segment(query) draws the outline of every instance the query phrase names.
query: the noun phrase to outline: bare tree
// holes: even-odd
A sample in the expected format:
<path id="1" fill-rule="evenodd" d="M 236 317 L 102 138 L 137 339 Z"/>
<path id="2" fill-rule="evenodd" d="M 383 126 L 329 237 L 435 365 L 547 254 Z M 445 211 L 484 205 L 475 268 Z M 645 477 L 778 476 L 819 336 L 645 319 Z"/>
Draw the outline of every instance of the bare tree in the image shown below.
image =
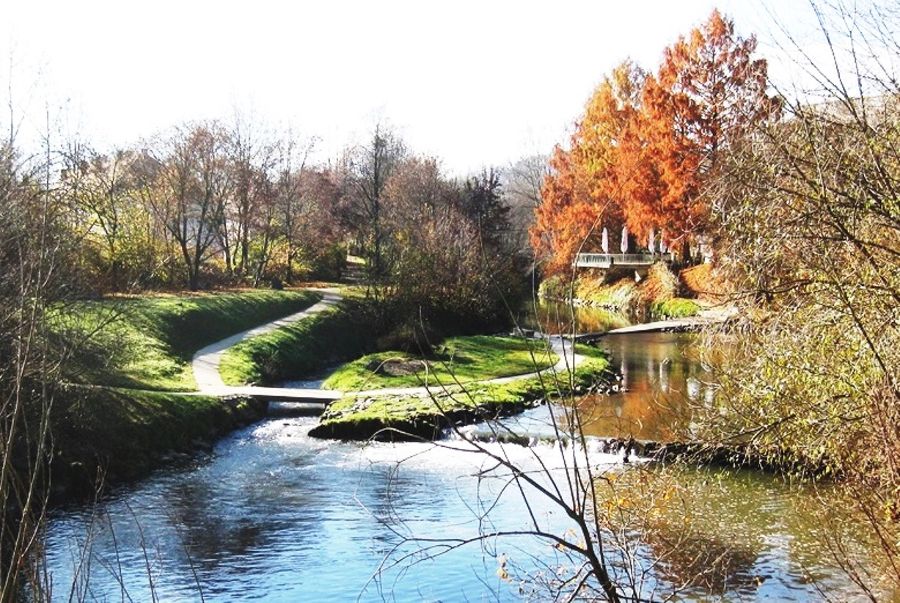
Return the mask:
<path id="1" fill-rule="evenodd" d="M 534 212 L 541 202 L 541 194 L 544 178 L 547 174 L 549 169 L 549 158 L 543 155 L 534 155 L 517 160 L 503 172 L 504 199 L 510 208 L 511 241 L 517 250 L 528 252 L 530 248 L 528 233 L 534 221 Z"/>
<path id="2" fill-rule="evenodd" d="M 237 117 L 228 134 L 227 152 L 232 173 L 232 185 L 226 208 L 225 218 L 220 225 L 220 241 L 225 257 L 226 269 L 229 274 L 245 275 L 250 269 L 250 251 L 257 215 L 266 214 L 265 203 L 270 192 L 270 184 L 267 179 L 274 162 L 275 147 L 267 138 L 265 131 L 252 121 Z"/>
<path id="3" fill-rule="evenodd" d="M 233 184 L 228 170 L 224 132 L 217 123 L 209 123 L 178 128 L 167 142 L 165 155 L 156 158 L 156 164 L 148 182 L 150 192 L 149 199 L 155 213 L 178 245 L 190 289 L 197 290 L 200 285 L 200 276 L 206 262 L 214 252 L 224 218 L 226 200 Z"/>
<path id="4" fill-rule="evenodd" d="M 285 279 L 289 282 L 293 281 L 296 262 L 302 251 L 303 237 L 311 207 L 310 200 L 305 187 L 305 180 L 309 174 L 307 167 L 308 159 L 314 147 L 314 141 L 310 140 L 302 144 L 289 134 L 279 144 L 276 152 L 274 184 L 274 206 L 277 217 L 278 233 L 286 245 L 285 272 Z"/>
<path id="5" fill-rule="evenodd" d="M 48 126 L 42 155 L 22 155 L 16 145 L 15 129 L 10 128 L 10 137 L 0 145 L 0 601 L 16 601 L 26 587 L 39 600 L 48 587 L 33 561 L 41 553 L 41 538 L 49 490 L 49 466 L 51 459 L 50 415 L 60 376 L 60 364 L 65 355 L 65 345 L 48 332 L 47 316 L 61 309 L 63 300 L 77 290 L 78 276 L 70 262 L 70 241 L 66 234 L 68 208 L 56 180 L 60 165 L 50 139 Z"/>
<path id="6" fill-rule="evenodd" d="M 118 149 L 106 156 L 81 144 L 73 144 L 64 152 L 63 161 L 64 165 L 61 181 L 62 192 L 69 201 L 73 219 L 79 222 L 73 229 L 73 233 L 82 233 L 84 249 L 89 250 L 95 245 L 99 246 L 95 261 L 105 278 L 104 286 L 117 290 L 126 287 L 125 278 L 125 255 L 136 226 L 141 221 L 136 218 L 144 209 L 134 207 L 140 201 L 134 186 L 132 165 L 133 153 Z"/>
<path id="7" fill-rule="evenodd" d="M 371 282 L 380 282 L 385 278 L 389 269 L 385 261 L 386 229 L 384 215 L 384 194 L 390 176 L 405 153 L 404 146 L 397 136 L 382 125 L 377 124 L 368 145 L 358 147 L 351 153 L 349 163 L 350 175 L 350 217 L 349 224 L 356 227 L 364 246 L 364 253 Z"/>

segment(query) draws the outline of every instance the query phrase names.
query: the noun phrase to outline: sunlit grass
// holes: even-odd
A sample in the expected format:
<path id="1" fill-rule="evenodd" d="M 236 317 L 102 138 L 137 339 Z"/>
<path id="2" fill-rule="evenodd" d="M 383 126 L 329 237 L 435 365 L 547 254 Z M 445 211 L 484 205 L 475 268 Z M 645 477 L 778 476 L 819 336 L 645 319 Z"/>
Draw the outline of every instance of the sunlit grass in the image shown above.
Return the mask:
<path id="1" fill-rule="evenodd" d="M 586 357 L 572 372 L 565 371 L 555 374 L 549 371 L 540 376 L 533 376 L 502 383 L 472 382 L 465 384 L 452 384 L 445 387 L 435 387 L 426 395 L 368 395 L 364 396 L 348 395 L 330 405 L 322 421 L 323 427 L 362 429 L 354 435 L 362 440 L 374 434 L 367 430 L 377 430 L 408 422 L 434 421 L 436 417 L 462 410 L 476 410 L 480 408 L 521 408 L 522 404 L 542 398 L 564 396 L 588 387 L 596 381 L 608 379 L 609 362 L 606 353 L 596 348 L 579 345 L 576 349 L 577 353 Z"/>
<path id="2" fill-rule="evenodd" d="M 447 339 L 429 358 L 393 351 L 382 352 L 365 356 L 341 367 L 326 379 L 323 385 L 326 389 L 346 391 L 427 385 L 462 383 L 533 372 L 549 367 L 557 361 L 557 357 L 548 347 L 546 341 L 507 337 L 487 336 L 471 336 Z"/>
<path id="3" fill-rule="evenodd" d="M 373 349 L 377 328 L 374 321 L 366 311 L 367 306 L 352 296 L 343 300 L 338 308 L 327 310 L 298 322 L 278 328 L 268 333 L 242 341 L 225 352 L 220 363 L 220 375 L 227 385 L 266 384 L 304 377 L 340 362 L 359 357 Z"/>
<path id="4" fill-rule="evenodd" d="M 651 307 L 651 314 L 656 318 L 684 318 L 697 315 L 701 308 L 699 304 L 693 300 L 684 298 L 672 298 L 662 301 L 654 302 Z"/>
<path id="5" fill-rule="evenodd" d="M 308 291 L 249 291 L 243 292 L 144 297 L 83 302 L 67 307 L 52 319 L 58 335 L 80 344 L 69 375 L 72 380 L 85 383 L 152 390 L 187 391 L 196 389 L 190 365 L 193 354 L 202 347 L 233 334 L 301 310 L 315 303 L 322 296 Z"/>

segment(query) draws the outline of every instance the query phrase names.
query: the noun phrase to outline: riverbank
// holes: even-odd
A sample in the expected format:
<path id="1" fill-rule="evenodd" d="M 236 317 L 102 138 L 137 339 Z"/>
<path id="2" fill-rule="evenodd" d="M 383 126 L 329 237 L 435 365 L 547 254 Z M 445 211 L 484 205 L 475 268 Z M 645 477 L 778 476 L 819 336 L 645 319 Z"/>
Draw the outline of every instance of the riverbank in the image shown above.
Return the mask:
<path id="1" fill-rule="evenodd" d="M 57 465 L 87 484 L 95 484 L 86 478 L 104 466 L 109 480 L 128 479 L 169 458 L 207 447 L 216 437 L 265 415 L 266 403 L 236 396 L 224 397 L 229 387 L 244 384 L 267 384 L 312 373 L 336 362 L 350 360 L 327 381 L 325 386 L 349 392 L 327 409 L 311 436 L 338 439 L 435 439 L 448 427 L 511 415 L 547 399 L 610 389 L 614 379 L 607 356 L 598 349 L 580 345 L 574 350 L 557 337 L 548 348 L 545 340 L 480 336 L 447 339 L 420 359 L 399 351 L 361 356 L 377 345 L 378 335 L 361 302 L 342 300 L 337 293 L 307 292 L 254 292 L 184 299 L 142 300 L 136 305 L 145 312 L 113 324 L 117 334 L 135 338 L 135 325 L 153 324 L 139 333 L 151 359 L 129 364 L 113 353 L 103 378 L 71 390 L 79 393 L 62 405 L 58 421 L 70 427 Z M 252 318 L 255 307 L 260 317 L 300 308 L 299 312 L 260 325 Z M 185 383 L 200 384 L 201 395 L 161 391 Z M 216 325 L 205 330 L 188 329 L 183 316 L 199 316 L 199 325 Z M 178 370 L 150 372 L 161 356 Z M 211 354 L 194 354 L 194 371 L 185 360 L 201 345 Z M 109 387 L 122 381 L 143 385 L 136 388 Z M 232 328 L 251 325 L 255 328 L 231 336 Z M 208 340 L 225 332 L 230 336 L 213 343 Z M 102 442 L 92 451 L 81 443 Z M 205 367 L 206 357 L 215 357 L 214 366 Z M 242 309 L 234 319 L 234 307 Z"/>
<path id="2" fill-rule="evenodd" d="M 112 298 L 107 300 L 78 302 L 49 317 L 56 337 L 76 343 L 73 357 L 65 368 L 66 383 L 56 392 L 48 421 L 52 439 L 51 494 L 54 500 L 93 495 L 101 483 L 111 483 L 138 478 L 167 461 L 210 448 L 219 437 L 265 416 L 265 403 L 237 396 L 224 397 L 193 394 L 196 384 L 190 361 L 196 350 L 234 332 L 304 309 L 322 298 L 319 292 L 304 290 L 281 291 L 247 291 Z"/>
<path id="3" fill-rule="evenodd" d="M 242 397 L 224 398 L 191 394 L 93 386 L 69 386 L 57 395 L 51 410 L 51 420 L 54 453 L 51 470 L 51 500 L 60 501 L 70 498 L 90 498 L 105 484 L 111 484 L 142 478 L 161 465 L 211 450 L 215 442 L 224 435 L 262 419 L 266 414 L 266 403 Z"/>
<path id="4" fill-rule="evenodd" d="M 306 290 L 265 291 L 248 290 L 190 294 L 118 297 L 96 301 L 77 302 L 61 309 L 48 318 L 56 336 L 74 346 L 73 355 L 66 365 L 65 376 L 67 382 L 144 390 L 180 392 L 197 390 L 191 364 L 194 353 L 201 348 L 233 334 L 305 309 L 322 299 L 319 292 Z"/>
<path id="5" fill-rule="evenodd" d="M 665 263 L 659 262 L 640 274 L 629 271 L 615 270 L 586 270 L 578 274 L 574 281 L 558 276 L 550 277 L 542 282 L 539 289 L 539 296 L 545 299 L 570 303 L 576 307 L 598 308 L 628 316 L 640 322 L 694 317 L 711 308 L 719 306 L 726 300 L 723 287 L 710 265 L 705 264 L 682 270 L 676 275 Z"/>

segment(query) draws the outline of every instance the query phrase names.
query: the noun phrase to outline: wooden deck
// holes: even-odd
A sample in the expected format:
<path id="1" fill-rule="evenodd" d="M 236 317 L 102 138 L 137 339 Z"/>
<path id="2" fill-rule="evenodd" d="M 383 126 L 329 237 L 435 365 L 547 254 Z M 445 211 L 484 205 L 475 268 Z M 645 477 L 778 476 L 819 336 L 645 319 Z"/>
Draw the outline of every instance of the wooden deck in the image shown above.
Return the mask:
<path id="1" fill-rule="evenodd" d="M 598 253 L 579 253 L 576 257 L 573 263 L 576 268 L 591 268 L 608 269 L 613 267 L 632 268 L 637 268 L 648 267 L 659 261 L 670 262 L 673 260 L 672 253 L 642 254 L 620 254 Z"/>

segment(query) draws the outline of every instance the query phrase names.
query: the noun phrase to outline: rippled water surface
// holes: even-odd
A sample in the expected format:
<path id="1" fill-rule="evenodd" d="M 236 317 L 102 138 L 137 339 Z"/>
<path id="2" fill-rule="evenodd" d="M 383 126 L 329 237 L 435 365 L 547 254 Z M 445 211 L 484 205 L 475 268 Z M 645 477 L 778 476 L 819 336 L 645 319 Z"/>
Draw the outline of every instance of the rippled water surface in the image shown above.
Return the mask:
<path id="1" fill-rule="evenodd" d="M 378 576 L 374 576 L 386 553 L 406 536 L 472 537 L 478 534 L 475 506 L 479 500 L 493 500 L 495 492 L 487 481 L 478 495 L 476 474 L 484 460 L 470 453 L 422 444 L 375 444 L 364 446 L 315 440 L 305 435 L 315 419 L 269 420 L 222 441 L 210 458 L 186 467 L 165 471 L 137 485 L 123 489 L 92 513 L 88 509 L 59 512 L 49 526 L 48 561 L 60 601 L 68 595 L 62 587 L 75 581 L 96 600 L 121 600 L 121 587 L 117 575 L 121 573 L 128 600 L 149 601 L 153 590 L 162 601 L 199 600 L 201 590 L 207 600 L 325 601 L 364 600 L 518 600 L 517 591 L 497 577 L 498 560 L 477 544 L 426 561 L 416 556 Z M 519 497 L 509 495 L 494 518 L 498 526 L 522 528 L 527 515 Z M 511 446 L 507 452 L 524 464 L 532 462 L 533 449 Z M 87 531 L 93 532 L 90 554 L 76 571 Z M 539 552 L 547 546 L 528 541 L 516 544 L 523 551 Z M 617 462 L 615 457 L 600 455 L 593 459 L 599 464 Z M 552 446 L 538 452 L 554 463 Z"/>

